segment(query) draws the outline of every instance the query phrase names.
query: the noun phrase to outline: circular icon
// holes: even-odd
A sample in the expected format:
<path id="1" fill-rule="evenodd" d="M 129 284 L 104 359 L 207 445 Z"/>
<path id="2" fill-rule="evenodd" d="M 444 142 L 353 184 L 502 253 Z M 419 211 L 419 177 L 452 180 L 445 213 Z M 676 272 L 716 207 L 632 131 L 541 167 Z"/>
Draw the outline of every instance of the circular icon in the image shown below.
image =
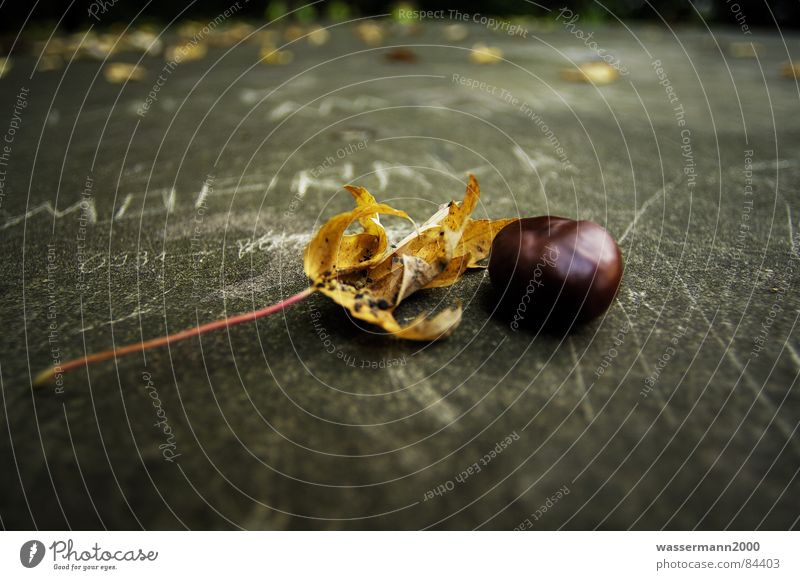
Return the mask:
<path id="1" fill-rule="evenodd" d="M 30 540 L 23 544 L 20 550 L 20 560 L 23 566 L 27 568 L 32 568 L 40 564 L 44 557 L 45 553 L 45 547 L 43 543 L 37 540 Z"/>

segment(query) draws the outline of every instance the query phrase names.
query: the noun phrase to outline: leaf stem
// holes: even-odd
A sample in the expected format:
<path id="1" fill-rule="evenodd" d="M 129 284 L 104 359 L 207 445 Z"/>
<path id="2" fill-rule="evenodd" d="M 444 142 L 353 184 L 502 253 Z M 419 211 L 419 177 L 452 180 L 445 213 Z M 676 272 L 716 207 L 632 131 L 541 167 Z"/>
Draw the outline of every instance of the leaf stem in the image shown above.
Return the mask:
<path id="1" fill-rule="evenodd" d="M 52 367 L 41 372 L 36 376 L 33 382 L 33 386 L 42 386 L 54 380 L 57 375 L 62 375 L 72 370 L 98 362 L 142 351 L 167 345 L 216 330 L 251 321 L 273 314 L 301 301 L 315 292 L 316 288 L 310 287 L 280 302 L 264 308 L 214 321 L 169 335 L 103 351 L 71 360 L 60 365 Z"/>

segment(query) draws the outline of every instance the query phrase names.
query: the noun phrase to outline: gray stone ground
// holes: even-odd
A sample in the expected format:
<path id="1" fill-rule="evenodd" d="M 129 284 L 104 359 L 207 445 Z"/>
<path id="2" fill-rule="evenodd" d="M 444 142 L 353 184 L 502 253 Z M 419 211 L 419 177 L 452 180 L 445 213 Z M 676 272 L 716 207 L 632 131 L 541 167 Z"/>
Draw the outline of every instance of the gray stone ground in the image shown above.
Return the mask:
<path id="1" fill-rule="evenodd" d="M 800 47 L 797 35 L 744 35 L 737 29 L 600 28 L 594 34 L 599 46 L 619 56 L 630 73 L 606 87 L 567 83 L 558 71 L 592 52 L 557 24 L 521 39 L 471 25 L 466 41 L 445 42 L 442 22 L 428 22 L 413 35 L 388 37 L 386 44 L 417 44 L 418 63 L 388 63 L 384 48 L 367 48 L 343 24 L 323 48 L 298 43 L 290 66 L 257 65 L 257 46 L 211 50 L 206 60 L 182 63 L 169 77 L 146 115 L 136 115 L 164 62 L 146 58 L 147 80 L 125 86 L 106 83 L 91 60 L 29 78 L 35 59 L 21 57 L 0 85 L 0 132 L 6 133 L 21 86 L 29 91 L 10 155 L 0 216 L 2 435 L 0 515 L 5 528 L 370 528 L 512 529 L 790 528 L 798 519 L 798 330 L 800 131 L 797 82 L 779 77 L 780 65 Z M 51 362 L 51 346 L 65 359 L 272 303 L 306 287 L 300 253 L 318 223 L 351 205 L 342 183 L 358 183 L 423 220 L 437 204 L 462 195 L 467 172 L 475 173 L 484 188 L 480 216 L 557 214 L 595 220 L 609 229 L 622 246 L 627 268 L 619 298 L 604 318 L 563 337 L 513 331 L 492 313 L 489 278 L 476 272 L 449 289 L 419 293 L 402 308 L 403 316 L 463 300 L 465 320 L 450 340 L 431 345 L 397 342 L 355 325 L 340 308 L 319 295 L 273 318 L 66 375 L 62 391 L 30 389 L 31 377 Z M 479 39 L 502 48 L 508 61 L 484 66 L 469 63 L 468 48 Z M 731 42 L 760 42 L 759 59 L 733 59 Z M 455 83 L 453 74 L 498 88 L 482 90 Z M 87 220 L 85 246 L 78 242 L 80 219 Z M 173 431 L 175 450 L 166 447 L 165 424 Z M 387 219 L 392 233 L 402 234 L 403 224 Z M 666 80 L 659 78 L 652 60 L 661 60 Z M 155 396 L 167 423 L 157 423 Z M 166 448 L 180 455 L 165 461 Z"/>

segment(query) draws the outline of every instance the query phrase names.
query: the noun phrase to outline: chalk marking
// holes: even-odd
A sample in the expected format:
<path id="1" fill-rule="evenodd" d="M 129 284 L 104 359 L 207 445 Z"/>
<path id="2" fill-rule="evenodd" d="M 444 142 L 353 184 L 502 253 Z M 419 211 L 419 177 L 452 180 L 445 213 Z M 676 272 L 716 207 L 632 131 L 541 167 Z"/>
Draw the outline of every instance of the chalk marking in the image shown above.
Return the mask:
<path id="1" fill-rule="evenodd" d="M 115 215 L 113 219 L 117 220 L 121 219 L 125 214 L 133 198 L 133 194 L 127 194 L 123 200 L 121 205 Z"/>
<path id="2" fill-rule="evenodd" d="M 162 190 L 162 198 L 164 206 L 168 213 L 173 213 L 176 203 L 176 191 L 174 187 L 173 187 L 168 190 Z"/>
<path id="3" fill-rule="evenodd" d="M 0 229 L 6 229 L 40 213 L 47 213 L 57 219 L 59 219 L 69 214 L 81 211 L 83 203 L 87 204 L 88 221 L 91 223 L 97 223 L 97 213 L 93 199 L 77 201 L 72 205 L 63 210 L 55 210 L 50 202 L 45 202 L 31 209 L 23 215 L 12 217 L 3 224 Z"/>

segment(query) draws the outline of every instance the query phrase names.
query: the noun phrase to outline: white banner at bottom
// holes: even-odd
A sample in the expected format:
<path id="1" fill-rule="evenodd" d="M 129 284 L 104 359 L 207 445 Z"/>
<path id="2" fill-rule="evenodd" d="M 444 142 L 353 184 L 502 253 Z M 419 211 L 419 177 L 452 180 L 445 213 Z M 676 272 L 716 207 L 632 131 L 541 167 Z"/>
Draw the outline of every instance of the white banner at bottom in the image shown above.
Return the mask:
<path id="1" fill-rule="evenodd" d="M 453 578 L 457 580 L 499 578 L 549 578 L 584 574 L 602 578 L 800 578 L 800 535 L 791 532 L 345 532 L 5 532 L 0 535 L 0 578 L 174 578 L 178 575 L 195 574 L 204 578 L 225 574 L 230 578 L 258 576 L 282 578 L 368 579 Z"/>

